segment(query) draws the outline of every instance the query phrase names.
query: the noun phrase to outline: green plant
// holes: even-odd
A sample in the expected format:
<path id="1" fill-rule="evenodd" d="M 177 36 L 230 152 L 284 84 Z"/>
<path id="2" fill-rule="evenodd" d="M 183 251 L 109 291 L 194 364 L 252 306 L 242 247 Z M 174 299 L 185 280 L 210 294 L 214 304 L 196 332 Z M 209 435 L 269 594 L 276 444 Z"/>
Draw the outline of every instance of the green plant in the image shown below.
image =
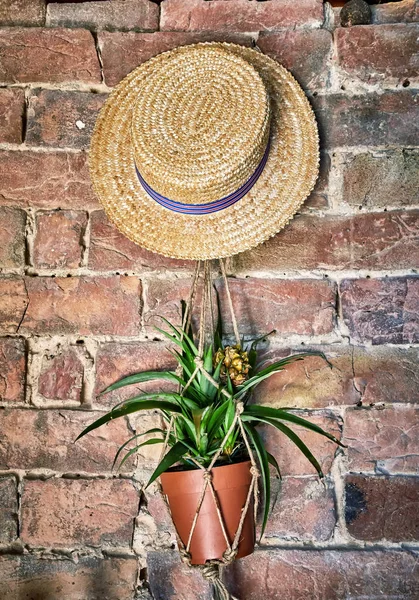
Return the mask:
<path id="1" fill-rule="evenodd" d="M 159 409 L 170 429 L 154 428 L 134 436 L 119 448 L 113 467 L 125 450 L 120 466 L 142 446 L 167 442 L 169 450 L 163 457 L 148 482 L 147 487 L 165 471 L 180 462 L 184 468 L 196 468 L 198 463 L 207 468 L 224 440 L 224 445 L 216 465 L 242 460 L 247 454 L 239 423 L 233 427 L 238 402 L 242 403 L 241 422 L 255 452 L 260 468 L 264 497 L 262 535 L 266 525 L 270 502 L 270 481 L 269 464 L 273 466 L 281 477 L 277 460 L 266 449 L 257 427 L 266 424 L 277 429 L 292 441 L 314 466 L 320 477 L 324 477 L 320 465 L 303 441 L 288 425 L 294 424 L 315 432 L 342 446 L 339 440 L 318 426 L 286 409 L 261 406 L 249 403 L 252 390 L 264 380 L 281 371 L 289 364 L 311 355 L 326 357 L 320 352 L 311 351 L 286 357 L 265 368 L 257 369 L 257 345 L 261 338 L 249 343 L 246 350 L 239 346 L 223 346 L 220 322 L 214 335 L 213 343 L 205 346 L 202 353 L 202 366 L 206 373 L 196 369 L 199 350 L 194 341 L 191 328 L 184 332 L 164 319 L 169 331 L 157 329 L 178 348 L 172 351 L 180 367 L 181 375 L 171 371 L 150 371 L 134 374 L 124 378 L 105 389 L 102 394 L 130 385 L 155 380 L 166 381 L 177 384 L 179 392 L 144 393 L 118 404 L 109 412 L 88 426 L 76 439 L 114 419 L 144 410 Z M 140 442 L 140 436 L 155 434 L 152 438 Z M 131 449 L 127 449 L 129 443 L 136 443 Z"/>

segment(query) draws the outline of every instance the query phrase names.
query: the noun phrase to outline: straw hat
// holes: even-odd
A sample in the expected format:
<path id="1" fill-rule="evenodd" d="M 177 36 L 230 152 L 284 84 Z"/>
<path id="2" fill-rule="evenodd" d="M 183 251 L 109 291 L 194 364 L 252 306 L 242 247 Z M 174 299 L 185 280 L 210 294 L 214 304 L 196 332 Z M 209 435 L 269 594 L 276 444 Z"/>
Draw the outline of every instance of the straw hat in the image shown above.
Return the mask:
<path id="1" fill-rule="evenodd" d="M 92 138 L 90 153 L 90 170 L 94 188 L 110 220 L 130 239 L 146 249 L 174 258 L 187 259 L 208 259 L 225 257 L 250 249 L 274 235 L 286 225 L 310 193 L 317 178 L 319 157 L 317 127 L 311 107 L 298 83 L 286 69 L 256 50 L 228 43 L 205 43 L 181 47 L 154 57 L 134 70 L 116 86 L 100 112 Z"/>

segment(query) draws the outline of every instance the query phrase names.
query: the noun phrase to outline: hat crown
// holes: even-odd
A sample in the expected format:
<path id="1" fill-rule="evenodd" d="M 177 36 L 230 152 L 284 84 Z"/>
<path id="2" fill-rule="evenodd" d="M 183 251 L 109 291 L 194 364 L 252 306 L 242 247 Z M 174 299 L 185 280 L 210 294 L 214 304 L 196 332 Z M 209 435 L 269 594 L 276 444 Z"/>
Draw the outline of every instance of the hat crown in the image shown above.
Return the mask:
<path id="1" fill-rule="evenodd" d="M 199 204 L 218 200 L 236 191 L 253 175 L 264 155 L 269 137 L 270 112 L 269 97 L 260 75 L 249 63 L 226 49 L 212 45 L 200 45 L 179 48 L 166 54 L 164 61 L 158 57 L 151 61 L 133 112 L 131 132 L 136 167 L 147 184 L 159 194 L 174 201 L 189 204 Z"/>

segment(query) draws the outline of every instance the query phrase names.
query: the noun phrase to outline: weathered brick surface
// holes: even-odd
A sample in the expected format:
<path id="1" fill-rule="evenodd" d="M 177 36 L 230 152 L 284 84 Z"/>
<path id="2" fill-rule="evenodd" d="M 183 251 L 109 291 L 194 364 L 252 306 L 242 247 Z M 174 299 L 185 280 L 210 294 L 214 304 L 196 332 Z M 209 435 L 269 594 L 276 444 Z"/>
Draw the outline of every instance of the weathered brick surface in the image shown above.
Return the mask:
<path id="1" fill-rule="evenodd" d="M 174 271 L 183 270 L 192 271 L 195 264 L 191 261 L 184 261 L 167 258 L 159 254 L 147 251 L 125 237 L 108 219 L 103 211 L 94 211 L 91 216 L 91 225 L 89 259 L 89 267 L 94 270 L 105 271 L 122 269 L 145 271 L 155 270 L 160 271 L 170 270 Z"/>
<path id="2" fill-rule="evenodd" d="M 142 448 L 123 468 L 121 479 L 110 471 L 116 449 L 131 436 L 163 424 L 157 410 L 132 414 L 73 442 L 84 427 L 116 403 L 140 393 L 173 389 L 170 383 L 149 382 L 99 396 L 100 391 L 122 377 L 143 370 L 175 369 L 176 363 L 153 325 L 163 326 L 159 314 L 180 324 L 180 300 L 189 296 L 193 263 L 162 258 L 131 243 L 109 222 L 91 188 L 87 158 L 93 125 L 108 89 L 152 56 L 181 45 L 214 40 L 256 46 L 288 68 L 300 82 L 316 111 L 320 129 L 320 176 L 312 193 L 289 226 L 266 244 L 226 262 L 241 335 L 252 338 L 274 329 L 277 334 L 261 345 L 264 363 L 311 348 L 324 351 L 333 368 L 317 356 L 293 364 L 258 386 L 251 401 L 270 406 L 287 406 L 339 437 L 349 446 L 344 451 L 320 435 L 292 426 L 318 458 L 326 475 L 324 486 L 298 447 L 268 425 L 259 429 L 283 471 L 282 485 L 272 471 L 273 507 L 265 538 L 255 554 L 223 570 L 230 591 L 242 600 L 285 598 L 292 600 L 392 599 L 417 600 L 418 557 L 403 548 L 418 545 L 419 390 L 417 249 L 419 193 L 417 123 L 418 112 L 417 1 L 409 0 L 372 5 L 373 25 L 360 27 L 332 29 L 331 11 L 321 0 L 163 0 L 129 0 L 89 1 L 0 0 L 0 235 L 0 370 L 0 551 L 25 547 L 25 554 L 0 557 L 0 598 L 119 600 L 210 600 L 210 583 L 178 561 L 173 524 L 155 485 L 143 495 L 137 490 L 150 476 L 162 449 L 159 445 Z M 226 333 L 232 339 L 231 317 L 221 278 L 214 275 L 221 301 Z M 201 297 L 198 291 L 193 317 L 197 326 Z M 137 585 L 149 578 L 151 591 Z M 16 470 L 24 477 L 18 490 Z"/>
<path id="3" fill-rule="evenodd" d="M 5 207 L 0 207 L 0 232 L 2 243 L 0 247 L 0 267 L 4 268 L 23 267 L 25 262 L 25 237 L 26 215 L 24 211 Z"/>
<path id="4" fill-rule="evenodd" d="M 20 89 L 12 89 L 4 88 L 0 90 L 0 142 L 13 143 L 20 143 L 22 140 L 22 134 L 24 107 L 24 92 Z"/>
<path id="5" fill-rule="evenodd" d="M 159 12 L 157 4 L 146 0 L 113 0 L 109 2 L 93 1 L 75 3 L 52 3 L 48 4 L 46 19 L 47 25 L 51 27 L 82 27 L 94 30 L 108 29 L 113 30 L 156 30 L 158 26 L 158 18 Z"/>
<path id="6" fill-rule="evenodd" d="M 96 384 L 95 393 L 99 394 L 107 387 L 116 381 L 131 374 L 142 371 L 157 371 L 176 368 L 176 361 L 168 352 L 166 343 L 151 342 L 143 343 L 111 343 L 101 344 L 96 354 Z M 122 400 L 134 396 L 142 390 L 155 390 L 155 385 L 151 382 L 138 385 L 133 385 L 118 389 L 105 395 L 97 396 L 96 401 L 98 405 L 103 406 L 113 405 Z M 162 383 L 158 387 L 162 390 Z"/>
<path id="7" fill-rule="evenodd" d="M 356 538 L 369 541 L 384 540 L 396 542 L 407 541 L 417 541 L 419 537 L 419 479 L 411 477 L 407 478 L 397 477 L 370 477 L 351 475 L 345 479 L 345 517 L 349 533 Z"/>
<path id="8" fill-rule="evenodd" d="M 395 278 L 384 279 L 369 279 L 347 280 L 343 281 L 340 286 L 343 319 L 354 339 L 361 341 L 368 341 L 374 344 L 391 343 L 413 343 L 418 341 L 419 337 L 418 303 L 419 293 L 419 280 L 413 277 L 409 278 Z"/>
<path id="9" fill-rule="evenodd" d="M 417 558 L 413 553 L 398 551 L 363 550 L 355 551 L 333 550 L 284 550 L 259 551 L 251 556 L 236 562 L 228 569 L 227 578 L 231 593 L 243 600 L 258 600 L 265 598 L 286 597 L 301 600 L 341 600 L 346 597 L 361 598 L 377 598 L 377 590 L 383 598 L 403 598 L 403 600 L 415 600 L 417 595 L 417 580 L 419 568 Z M 171 600 L 177 596 L 166 596 Z"/>
<path id="10" fill-rule="evenodd" d="M 396 92 L 390 91 L 381 94 L 373 93 L 348 98 L 344 93 L 314 98 L 313 102 L 318 120 L 322 145 L 330 148 L 335 147 L 365 145 L 376 146 L 389 144 L 408 145 L 417 145 L 417 130 L 411 125 L 417 120 L 418 112 L 418 91 L 402 90 Z"/>
<path id="11" fill-rule="evenodd" d="M 260 31 L 299 26 L 319 26 L 323 20 L 323 8 L 321 0 L 303 0 L 296 2 L 289 0 L 272 0 L 266 3 L 250 3 L 246 0 L 233 0 L 229 1 L 219 0 L 212 2 L 204 3 L 199 0 L 166 0 L 161 7 L 161 30 L 196 31 Z"/>
<path id="12" fill-rule="evenodd" d="M 113 86 L 135 68 L 155 55 L 172 49 L 178 46 L 207 41 L 226 41 L 246 45 L 251 45 L 252 39 L 250 35 L 241 34 L 233 32 L 227 32 L 220 34 L 209 32 L 196 32 L 192 33 L 176 32 L 162 32 L 151 33 L 137 33 L 103 32 L 99 33 L 98 38 L 102 56 L 105 81 L 109 86 Z"/>
<path id="13" fill-rule="evenodd" d="M 382 5 L 372 6 L 372 17 L 373 23 L 379 24 L 403 22 L 419 22 L 419 7 L 416 0 L 402 0 L 398 2 L 386 3 Z"/>
<path id="14" fill-rule="evenodd" d="M 332 331 L 335 295 L 334 287 L 323 281 L 298 280 L 294 281 L 248 278 L 250 279 L 231 279 L 229 285 L 235 308 L 235 312 L 240 325 L 241 333 L 250 335 L 267 333 L 274 329 L 283 334 L 295 333 L 305 335 L 310 334 L 319 335 Z M 176 323 L 180 322 L 180 298 L 187 300 L 190 282 L 186 280 L 170 281 L 157 279 L 149 282 L 146 292 L 146 306 L 145 321 L 147 326 L 160 325 L 159 316 L 163 316 Z M 221 306 L 225 308 L 223 319 L 225 332 L 232 332 L 231 319 L 228 310 L 228 304 L 223 284 L 217 284 L 219 290 Z"/>
<path id="15" fill-rule="evenodd" d="M 271 376 L 256 387 L 253 395 L 255 403 L 262 404 L 267 404 L 278 407 L 282 406 L 296 408 L 321 408 L 329 406 L 347 404 L 352 405 L 359 401 L 359 395 L 353 385 L 353 376 L 352 353 L 346 348 L 330 346 L 319 348 L 326 354 L 329 362 L 333 365 L 333 369 L 320 357 L 308 356 L 302 361 L 298 361 L 289 365 L 281 372 Z M 260 369 L 296 351 L 272 350 L 266 354 Z"/>
<path id="16" fill-rule="evenodd" d="M 22 207 L 35 207 L 49 209 L 59 208 L 80 209 L 98 206 L 98 202 L 93 193 L 89 179 L 86 153 L 53 152 L 49 153 L 37 152 L 24 152 L 2 151 L 0 155 L 0 203 L 4 205 L 14 205 Z"/>
<path id="17" fill-rule="evenodd" d="M 185 565 L 181 563 L 179 558 L 175 553 L 159 552 L 149 552 L 147 558 L 147 564 L 151 591 L 155 600 L 173 600 L 181 598 L 184 600 L 211 600 L 212 596 L 209 583 L 207 583 L 197 570 L 191 570 Z"/>
<path id="18" fill-rule="evenodd" d="M 100 83 L 100 69 L 93 38 L 90 32 L 83 30 L 28 28 L 8 28 L 0 30 L 0 81 L 8 83 L 49 82 L 53 83 L 68 82 Z"/>
<path id="19" fill-rule="evenodd" d="M 30 302 L 21 325 L 21 330 L 30 333 L 40 333 L 44 331 L 51 333 L 97 334 L 134 335 L 139 334 L 141 305 L 141 284 L 137 277 L 122 277 L 116 276 L 95 279 L 86 277 L 60 278 L 52 279 L 48 277 L 26 278 L 26 286 Z M 17 297 L 18 307 L 22 308 L 21 296 Z M 21 286 L 25 283 L 21 281 L 15 284 Z"/>
<path id="20" fill-rule="evenodd" d="M 283 476 L 311 475 L 316 474 L 316 470 L 301 452 L 284 434 L 273 427 L 267 425 L 259 429 L 265 440 L 268 451 L 276 457 Z M 325 475 L 329 472 L 338 446 L 327 438 L 319 434 L 303 428 L 289 424 L 290 428 L 294 430 L 310 449 L 320 464 Z M 339 439 L 341 437 L 339 424 L 335 417 L 329 416 L 299 415 L 318 425 Z"/>
<path id="21" fill-rule="evenodd" d="M 19 338 L 6 338 L 0 338 L 0 370 L 1 374 L 0 383 L 0 398 L 2 402 L 22 402 L 24 399 L 24 392 L 26 365 L 25 348 L 24 340 Z"/>
<path id="22" fill-rule="evenodd" d="M 355 377 L 353 381 L 354 385 L 360 394 L 363 404 L 390 403 L 419 403 L 418 373 L 415 367 L 418 361 L 418 350 L 414 348 L 394 348 L 382 346 L 373 348 L 354 347 L 353 360 L 353 369 Z"/>
<path id="23" fill-rule="evenodd" d="M 0 597 L 15 600 L 19 598 L 53 598 L 57 593 L 68 600 L 96 600 L 101 597 L 110 600 L 131 600 L 136 585 L 137 565 L 136 559 L 132 557 L 118 558 L 110 558 L 80 557 L 76 560 L 41 558 L 27 554 L 19 556 L 0 557 L 0 570 L 2 574 L 0 581 Z"/>
<path id="24" fill-rule="evenodd" d="M 2 0 L 0 6 L 0 25 L 8 25 L 39 26 L 44 24 L 45 18 L 45 0 Z"/>
<path id="25" fill-rule="evenodd" d="M 0 544 L 7 544 L 15 541 L 17 534 L 17 520 L 18 504 L 17 483 L 15 477 L 8 477 L 0 476 Z"/>
<path id="26" fill-rule="evenodd" d="M 25 314 L 29 301 L 24 279 L 20 278 L 9 278 L 0 279 L 0 321 L 1 333 L 18 333 L 21 322 Z"/>
<path id="27" fill-rule="evenodd" d="M 0 469 L 50 469 L 61 472 L 75 473 L 86 472 L 95 473 L 110 472 L 115 454 L 120 446 L 132 436 L 126 421 L 122 418 L 88 434 L 75 443 L 77 437 L 85 427 L 101 416 L 102 413 L 87 411 L 51 410 L 31 410 L 7 409 L 0 412 Z M 122 466 L 123 471 L 132 471 L 133 460 L 127 462 Z"/>
<path id="28" fill-rule="evenodd" d="M 347 445 L 348 467 L 350 471 L 359 472 L 372 472 L 386 474 L 398 473 L 417 474 L 419 467 L 419 410 L 413 407 L 374 409 L 354 409 L 346 412 L 344 427 L 344 441 Z"/>
<path id="29" fill-rule="evenodd" d="M 371 27 L 358 26 L 346 28 L 337 28 L 336 33 L 336 38 L 338 58 L 338 63 L 343 72 L 343 77 L 345 81 L 345 73 L 349 78 L 357 79 L 372 84 L 379 82 L 395 84 L 400 84 L 406 79 L 413 80 L 418 77 L 419 69 L 417 58 L 419 52 L 418 35 L 419 28 L 415 25 L 396 24 Z"/>
<path id="30" fill-rule="evenodd" d="M 332 369 L 321 357 L 306 357 L 303 361 L 299 361 L 287 366 L 285 370 L 270 377 L 255 388 L 254 394 L 255 402 L 260 403 L 297 408 L 321 408 L 338 405 L 346 405 L 353 406 L 361 401 L 365 405 L 383 403 L 419 403 L 419 377 L 416 370 L 419 352 L 415 349 L 389 348 L 380 345 L 373 349 L 358 347 L 349 348 L 342 346 L 331 345 L 314 348 L 323 351 L 332 365 Z M 285 356 L 290 352 L 282 350 L 269 352 L 266 357 L 266 365 Z M 302 351 L 294 348 L 293 353 Z"/>
<path id="31" fill-rule="evenodd" d="M 87 214 L 83 212 L 67 211 L 50 211 L 36 214 L 36 234 L 34 242 L 34 266 L 42 268 L 76 268 L 81 266 L 83 238 L 87 223 Z"/>
<path id="32" fill-rule="evenodd" d="M 24 542 L 35 546 L 72 547 L 84 545 L 99 545 L 123 547 L 129 548 L 132 536 L 134 519 L 137 512 L 139 499 L 138 494 L 131 482 L 127 480 L 90 480 L 50 479 L 46 481 L 28 480 L 24 482 L 22 501 L 22 523 L 21 538 Z"/>
<path id="33" fill-rule="evenodd" d="M 264 52 L 279 62 L 285 67 L 290 70 L 302 86 L 311 92 L 324 89 L 328 82 L 329 74 L 329 66 L 332 50 L 332 34 L 323 28 L 313 30 L 288 30 L 280 32 L 263 34 L 258 38 L 257 45 Z M 307 54 L 307 47 L 311 48 Z"/>
<path id="34" fill-rule="evenodd" d="M 272 493 L 273 497 L 278 493 L 277 500 L 273 507 L 266 530 L 266 537 L 290 540 L 302 540 L 308 542 L 325 541 L 331 538 L 336 521 L 333 492 L 329 484 L 324 485 L 316 478 L 300 478 L 286 477 L 279 486 L 277 480 Z"/>
<path id="35" fill-rule="evenodd" d="M 419 211 L 408 212 L 396 212 L 362 214 L 351 217 L 321 216 L 304 215 L 293 219 L 289 226 L 267 242 L 248 252 L 239 254 L 234 260 L 235 269 L 239 272 L 266 271 L 267 269 L 280 272 L 284 269 L 329 269 L 333 270 L 348 269 L 380 269 L 384 270 L 410 268 L 414 265 L 419 265 L 419 247 L 417 243 L 419 228 Z M 306 240 L 303 245 L 300 240 Z"/>
<path id="36" fill-rule="evenodd" d="M 50 400 L 81 401 L 84 378 L 84 363 L 85 357 L 82 346 L 71 346 L 62 350 L 60 347 L 53 350 L 49 350 L 42 356 L 38 381 L 38 393 L 45 399 Z"/>
<path id="37" fill-rule="evenodd" d="M 27 145 L 76 148 L 83 149 L 88 147 L 95 121 L 107 95 L 51 90 L 43 90 L 35 93 L 30 97 L 28 109 L 28 120 L 26 140 Z"/>
<path id="38" fill-rule="evenodd" d="M 343 201 L 353 207 L 372 208 L 383 208 L 395 206 L 406 206 L 419 204 L 419 152 L 415 150 L 401 149 L 388 152 L 374 153 L 346 154 L 343 168 Z"/>

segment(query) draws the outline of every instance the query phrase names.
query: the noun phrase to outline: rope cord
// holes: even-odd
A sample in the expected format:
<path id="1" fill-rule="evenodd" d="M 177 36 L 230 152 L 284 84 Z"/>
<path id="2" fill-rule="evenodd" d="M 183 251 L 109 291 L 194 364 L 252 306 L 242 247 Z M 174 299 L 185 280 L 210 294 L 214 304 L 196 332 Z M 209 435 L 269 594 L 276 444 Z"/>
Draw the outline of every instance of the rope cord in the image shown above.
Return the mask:
<path id="1" fill-rule="evenodd" d="M 226 549 L 221 559 L 208 561 L 205 565 L 198 566 L 202 574 L 213 586 L 215 600 L 238 600 L 230 594 L 221 580 L 220 567 L 230 564 L 236 557 L 246 517 L 253 497 L 254 503 L 254 517 L 256 521 L 258 501 L 258 485 L 259 472 L 249 440 L 240 418 L 244 408 L 243 403 L 239 401 L 236 405 L 234 418 L 209 466 L 205 468 L 189 454 L 185 456 L 202 470 L 203 484 L 186 545 L 182 541 L 178 532 L 176 534 L 180 553 L 183 561 L 191 566 L 190 548 L 202 505 L 208 490 L 213 501 L 218 519 L 226 544 Z M 250 472 L 252 477 L 245 503 L 242 509 L 238 526 L 231 544 L 212 479 L 212 471 L 230 436 L 236 426 L 238 426 L 251 462 Z M 203 289 L 198 342 L 198 355 L 195 360 L 196 367 L 191 376 L 184 386 L 179 386 L 179 393 L 183 395 L 199 373 L 219 389 L 219 385 L 204 367 L 203 356 L 208 319 L 211 333 L 214 331 L 214 314 L 212 298 L 212 275 L 210 261 L 204 261 L 202 290 Z M 191 321 L 193 304 L 196 294 L 201 265 L 198 261 L 194 274 L 191 290 L 186 307 L 182 324 L 182 338 L 184 329 L 188 328 Z M 228 300 L 236 343 L 240 346 L 240 338 L 232 300 L 227 279 L 224 261 L 220 259 L 220 265 Z M 166 452 L 170 435 L 175 426 L 175 415 L 170 420 L 166 433 L 161 459 Z M 222 392 L 227 398 L 233 398 L 223 387 Z M 167 498 L 163 493 L 163 497 L 170 514 L 170 508 Z"/>

